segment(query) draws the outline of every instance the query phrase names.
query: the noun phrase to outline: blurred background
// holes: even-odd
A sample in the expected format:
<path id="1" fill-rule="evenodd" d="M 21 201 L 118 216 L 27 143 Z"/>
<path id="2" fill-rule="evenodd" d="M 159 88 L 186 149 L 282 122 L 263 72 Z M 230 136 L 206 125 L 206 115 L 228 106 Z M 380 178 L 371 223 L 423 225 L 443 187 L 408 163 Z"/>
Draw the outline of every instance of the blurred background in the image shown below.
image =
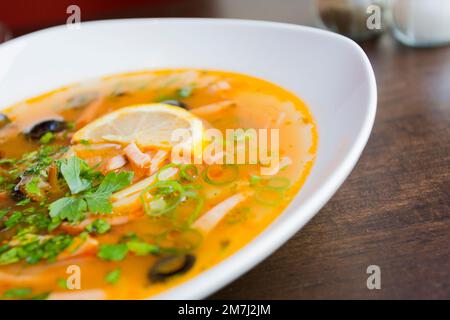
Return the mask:
<path id="1" fill-rule="evenodd" d="M 362 41 L 373 38 L 390 28 L 397 40 L 406 45 L 424 47 L 446 44 L 450 43 L 450 0 L 281 0 L 136 0 L 118 1 L 96 0 L 16 0 L 12 1 L 2 0 L 0 4 L 0 42 L 43 28 L 66 23 L 68 16 L 67 8 L 72 5 L 77 5 L 81 12 L 81 21 L 105 19 L 141 17 L 208 17 L 254 19 L 285 22 L 324 28 L 341 33 L 358 41 Z"/>
<path id="2" fill-rule="evenodd" d="M 82 21 L 115 18 L 146 17 L 211 17 L 242 18 L 268 20 L 277 20 L 310 25 L 314 24 L 314 0 L 282 0 L 280 5 L 273 5 L 279 1 L 267 0 L 135 0 L 119 1 L 97 0 L 16 0 L 12 1 L 2 0 L 0 4 L 0 20 L 11 32 L 16 37 L 49 26 L 64 24 L 67 18 L 66 8 L 74 3 L 82 9 Z"/>

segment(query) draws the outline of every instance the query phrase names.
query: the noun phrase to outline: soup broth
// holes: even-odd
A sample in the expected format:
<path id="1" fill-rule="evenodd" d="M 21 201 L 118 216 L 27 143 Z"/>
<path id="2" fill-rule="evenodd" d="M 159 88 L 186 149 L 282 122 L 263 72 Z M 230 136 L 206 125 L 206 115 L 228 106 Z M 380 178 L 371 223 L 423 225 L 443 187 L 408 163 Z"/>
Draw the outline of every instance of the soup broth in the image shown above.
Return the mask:
<path id="1" fill-rule="evenodd" d="M 314 161 L 318 139 L 315 124 L 305 103 L 288 91 L 267 81 L 236 73 L 204 70 L 179 69 L 137 72 L 110 76 L 65 87 L 19 103 L 4 110 L 0 122 L 0 295 L 4 298 L 22 299 L 35 298 L 68 299 L 133 299 L 148 298 L 190 279 L 225 259 L 250 242 L 279 216 L 302 186 Z M 175 163 L 171 157 L 172 146 L 154 143 L 169 124 L 175 126 L 201 122 L 205 129 L 216 128 L 226 136 L 226 129 L 279 129 L 279 162 L 268 176 L 261 174 L 261 168 L 268 165 L 259 161 L 255 164 L 239 164 Z M 134 110 L 141 110 L 134 116 L 129 116 Z M 235 135 L 233 142 L 243 138 Z M 157 119 L 154 110 L 160 110 Z"/>

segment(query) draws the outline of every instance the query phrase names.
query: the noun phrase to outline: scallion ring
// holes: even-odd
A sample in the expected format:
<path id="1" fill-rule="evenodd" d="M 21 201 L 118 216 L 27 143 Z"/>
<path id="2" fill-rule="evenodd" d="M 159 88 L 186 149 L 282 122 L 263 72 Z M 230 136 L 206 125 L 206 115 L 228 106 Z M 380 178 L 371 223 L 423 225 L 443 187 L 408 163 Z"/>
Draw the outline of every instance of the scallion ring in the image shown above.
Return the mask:
<path id="1" fill-rule="evenodd" d="M 284 190 L 288 188 L 290 185 L 290 180 L 286 178 L 282 177 L 275 177 L 267 179 L 265 186 L 266 187 L 272 189 L 280 190 Z"/>
<path id="2" fill-rule="evenodd" d="M 148 215 L 155 216 L 159 216 L 172 211 L 180 204 L 184 191 L 183 187 L 176 181 L 159 181 L 152 185 L 151 185 L 142 191 L 140 198 L 144 208 L 144 210 Z M 146 194 L 151 194 L 152 197 L 149 202 L 146 198 Z M 149 204 L 153 202 L 154 203 L 153 207 Z M 156 191 L 154 193 L 150 192 L 154 190 Z"/>
<path id="3" fill-rule="evenodd" d="M 199 173 L 198 169 L 195 165 L 191 164 L 185 164 L 187 165 L 182 165 L 180 169 L 180 176 L 184 179 L 190 182 L 192 182 L 198 177 L 198 173 Z"/>
<path id="4" fill-rule="evenodd" d="M 202 174 L 204 180 L 208 183 L 212 185 L 225 185 L 230 183 L 234 181 L 238 178 L 239 174 L 239 169 L 237 165 L 233 164 L 225 164 L 221 165 L 217 164 L 214 164 L 209 166 L 204 170 Z M 220 168 L 221 172 L 219 175 L 214 176 L 214 170 L 217 170 L 217 168 Z"/>
<path id="5" fill-rule="evenodd" d="M 189 227 L 195 220 L 196 220 L 200 213 L 203 207 L 204 203 L 204 199 L 196 192 L 192 190 L 190 191 L 185 191 L 184 194 L 185 197 L 192 199 L 196 201 L 196 204 L 194 210 L 190 214 L 188 217 L 186 222 Z"/>
<path id="6" fill-rule="evenodd" d="M 270 188 L 263 186 L 262 187 L 258 187 L 254 190 L 256 191 L 254 197 L 256 201 L 264 205 L 271 206 L 275 206 L 279 204 L 280 204 L 284 197 L 284 193 L 282 190 Z"/>

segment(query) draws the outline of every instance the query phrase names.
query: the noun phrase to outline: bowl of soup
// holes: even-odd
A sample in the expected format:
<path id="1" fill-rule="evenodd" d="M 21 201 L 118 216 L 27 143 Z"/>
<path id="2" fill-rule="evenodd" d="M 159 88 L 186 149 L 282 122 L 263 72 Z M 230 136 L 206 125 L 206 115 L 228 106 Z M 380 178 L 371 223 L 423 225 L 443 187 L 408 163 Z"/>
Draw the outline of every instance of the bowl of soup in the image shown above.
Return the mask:
<path id="1" fill-rule="evenodd" d="M 356 163 L 369 137 L 376 111 L 376 86 L 372 69 L 363 51 L 352 41 L 336 34 L 300 26 L 266 22 L 212 19 L 132 19 L 82 23 L 79 28 L 55 27 L 15 39 L 0 45 L 0 296 L 7 299 L 194 299 L 206 297 L 242 274 L 276 250 L 315 215 L 341 185 Z"/>

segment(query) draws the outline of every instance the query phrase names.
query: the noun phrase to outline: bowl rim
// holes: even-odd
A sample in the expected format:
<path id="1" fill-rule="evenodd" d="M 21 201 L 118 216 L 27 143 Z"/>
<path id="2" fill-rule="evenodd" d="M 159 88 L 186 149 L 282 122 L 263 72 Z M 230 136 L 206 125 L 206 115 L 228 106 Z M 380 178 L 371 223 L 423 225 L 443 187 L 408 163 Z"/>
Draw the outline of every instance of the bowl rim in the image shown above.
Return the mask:
<path id="1" fill-rule="evenodd" d="M 258 28 L 268 27 L 282 31 L 301 31 L 344 42 L 357 52 L 369 82 L 369 92 L 367 110 L 355 141 L 336 168 L 316 191 L 302 203 L 302 215 L 292 214 L 279 222 L 280 215 L 267 227 L 253 239 L 236 252 L 205 271 L 188 280 L 148 299 L 198 299 L 205 298 L 236 279 L 264 260 L 285 243 L 309 221 L 329 200 L 349 175 L 359 159 L 368 140 L 375 120 L 377 101 L 377 87 L 374 72 L 367 56 L 361 47 L 352 40 L 338 34 L 312 27 L 279 22 L 257 20 L 212 18 L 132 18 L 130 19 L 116 19 L 81 22 L 82 27 L 94 28 L 101 25 L 152 23 L 153 24 L 198 24 L 231 26 L 248 26 Z M 0 45 L 0 49 L 13 43 L 30 39 L 49 32 L 60 31 L 67 25 L 59 25 L 39 30 L 10 40 Z M 290 205 L 282 211 L 284 212 L 289 209 Z"/>

